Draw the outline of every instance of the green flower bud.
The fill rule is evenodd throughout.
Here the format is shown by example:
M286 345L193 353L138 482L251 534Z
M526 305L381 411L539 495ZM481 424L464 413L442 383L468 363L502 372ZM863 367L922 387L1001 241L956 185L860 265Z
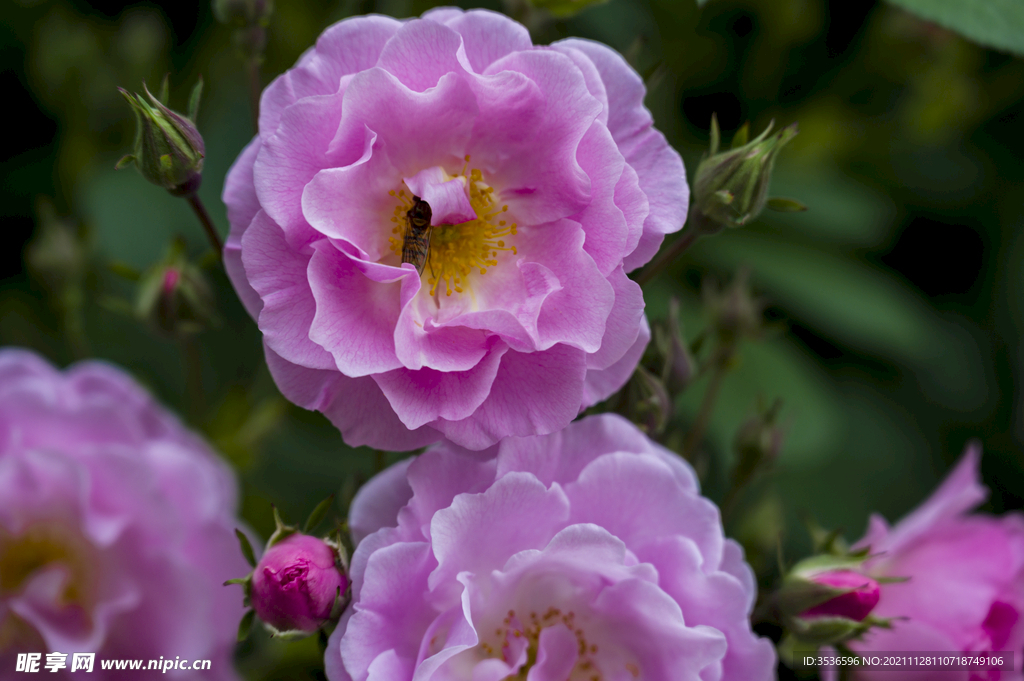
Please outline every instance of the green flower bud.
M697 167L694 185L694 207L699 215L698 227L709 233L717 232L724 227L740 227L759 215L768 203L768 188L775 159L778 153L798 133L795 123L770 136L772 123L754 141L746 142L746 128L741 129L733 143L733 149L719 153L720 136L717 120L713 115L712 122L710 153Z
M237 26L266 25L273 10L273 0L213 0L212 5L213 13L217 20L223 23Z
M750 272L744 268L737 272L733 281L726 289L720 290L717 284L709 279L704 282L702 293L704 305L712 320L712 326L723 345L733 345L742 338L757 338L761 336L764 323L764 300L754 296L748 282Z
M172 337L182 337L196 333L216 320L214 297L212 289L197 266L189 262L184 255L184 244L179 241L173 244L168 255L164 260L148 270L141 278L135 305L135 315L151 324L157 331Z
M734 488L744 487L760 470L771 466L777 458L782 445L784 435L781 428L775 423L782 404L781 400L777 400L766 410L762 409L759 414L745 421L737 430L733 443L734 450L736 454L736 463L732 475Z
M652 437L661 434L664 430L672 413L673 404L665 387L659 378L653 375L642 366L638 366L625 389L625 395L630 416L635 423L645 432Z
M148 101L138 94L132 94L123 89L118 88L136 115L137 129L133 153L122 158L117 165L118 170L133 162L148 181L166 189L175 196L186 196L194 194L201 184L205 149L203 140L195 125L195 121L202 85L201 80L193 90L189 105L189 113L187 117L172 111L150 93L143 84Z
M669 302L669 312L668 319L664 321L656 321L653 326L654 341L653 345L660 361L660 379L671 396L683 392L696 374L697 366L684 337L679 315L680 304L678 298L673 297Z

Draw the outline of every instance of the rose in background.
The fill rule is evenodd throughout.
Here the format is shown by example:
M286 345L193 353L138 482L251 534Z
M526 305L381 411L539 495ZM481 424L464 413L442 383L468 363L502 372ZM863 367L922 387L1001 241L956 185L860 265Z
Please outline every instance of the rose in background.
M873 628L847 645L856 652L893 651L936 651L969 652L1013 651L1015 671L957 672L929 672L928 678L979 681L1021 679L1020 656L1024 643L1024 520L1018 513L997 517L968 513L988 497L979 477L980 447L970 446L950 475L928 500L892 528L878 515L872 516L867 533L854 548L870 546L872 558L865 562L864 573L882 581L872 617L892 618L891 629ZM855 679L900 681L920 678L922 671L860 670L853 675ZM885 583L883 578L907 578L903 581Z
M350 524L357 547L352 559L353 601L327 645L326 668L331 681L438 679L569 678L638 678L661 681L695 678L753 681L774 679L775 655L771 643L752 634L748 619L757 588L738 544L723 537L718 509L700 494L692 469L677 456L655 444L620 416L591 416L553 435L508 439L482 454L444 443L384 471L360 490L351 507Z
M236 679L230 656L242 610L236 594L222 586L223 581L247 569L234 537L236 492L234 476L203 443L121 371L101 363L85 362L62 373L31 352L10 349L0 351L0 668L13 671L17 652L97 652L97 658L211 659L212 669L196 675L206 679ZM97 660L93 673L105 679Z
M688 191L681 159L656 129L643 103L644 83L619 54L600 44L573 39L535 48L525 27L495 12L440 9L405 23L378 15L345 20L329 28L291 70L276 79L262 94L258 135L241 154L227 177L224 196L232 226L224 261L238 293L262 330L268 364L282 393L297 404L326 413L350 444L405 451L446 438L473 450L486 448L505 436L550 433L568 424L585 407L609 396L627 381L649 338L640 288L625 275L654 256L665 234L680 229L687 215ZM414 234L411 215L425 221ZM421 237L429 217L429 246Z

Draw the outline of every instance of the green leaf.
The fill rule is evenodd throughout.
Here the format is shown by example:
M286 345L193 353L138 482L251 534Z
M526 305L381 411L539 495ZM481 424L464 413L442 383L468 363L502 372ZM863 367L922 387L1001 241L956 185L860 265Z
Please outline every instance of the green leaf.
M255 568L256 562L254 551L247 536L240 530L236 528L235 533L238 538L243 555L251 566Z
M780 304L792 315L842 342L887 357L894 355L901 359L911 359L929 350L933 342L934 322L926 305L907 290L904 285L881 272L821 249L759 235L730 232L699 242L692 248L693 254L723 270L731 271L742 265L749 265L753 271L752 282L774 303Z
M240 622L238 630L238 641L243 641L248 637L255 619L255 614L254 610L248 610L243 616Z
M768 198L767 208L777 212L803 212L808 210L808 207L802 203L794 199L778 197Z
M1015 53L1024 56L1024 3L1019 0L889 0L894 4L926 20L934 22L973 41L985 46Z
M744 231L733 231L700 241L692 249L693 256L723 271L733 271L744 264L752 268L755 289L783 308L794 318L844 345L860 349L892 361L904 362L919 372L923 388L930 398L951 407L968 410L977 408L988 400L986 383L976 379L986 371L976 342L965 321L947 322L929 307L925 299L898 279L853 257L848 257L811 245L787 241L777 236Z
M303 531L304 534L309 534L315 527L321 523L329 510L334 500L333 494L318 504L310 514L305 523Z

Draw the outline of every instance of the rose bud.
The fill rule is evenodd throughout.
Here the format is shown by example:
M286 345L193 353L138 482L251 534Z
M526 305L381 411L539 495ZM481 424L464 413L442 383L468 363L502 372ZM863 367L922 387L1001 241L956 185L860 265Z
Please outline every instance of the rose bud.
M134 162L143 176L150 182L162 187L175 196L190 196L197 191L201 183L205 149L203 140L196 127L195 123L202 86L202 80L195 87L190 98L188 117L184 116L171 110L159 99L153 96L143 83L143 88L149 101L137 94L132 94L123 89L119 90L131 107L136 118L137 129L133 153L121 158L116 167L120 169Z
M340 597L347 589L349 581L338 566L338 551L322 539L302 534L292 534L266 550L253 572L251 584L250 599L257 616L266 624L281 633L313 633L332 618Z
M805 618L824 617L841 617L859 622L867 618L879 601L880 589L878 582L866 576L851 570L837 570L811 576L810 580L819 584L845 591L840 594L803 612L800 616Z
M713 116L710 152L697 168L694 190L694 203L698 213L694 224L705 233L714 233L725 227L740 227L757 217L769 203L768 189L776 155L798 133L795 123L770 136L771 124L755 139L746 144L746 127L733 141L733 149L719 153L719 134L717 121ZM770 206L778 210L805 210L803 206L791 200L781 200Z

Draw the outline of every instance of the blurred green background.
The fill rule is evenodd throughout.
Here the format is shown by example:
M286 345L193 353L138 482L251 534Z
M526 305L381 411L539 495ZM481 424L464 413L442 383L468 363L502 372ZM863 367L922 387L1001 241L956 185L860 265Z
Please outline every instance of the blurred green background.
M702 240L646 289L650 317L664 318L670 295L682 298L684 326L692 339L704 326L699 291L704 277L726 282L744 265L778 332L741 348L741 364L726 379L709 432L705 487L712 499L722 496L734 431L762 402L782 397L785 441L773 474L748 496L728 530L743 541L764 586L774 578L775 544L781 536L788 559L808 549L801 513L858 539L872 510L894 521L927 495L973 437L984 444L983 474L992 492L986 511L1020 509L1024 497L1023 416L1020 392L1024 327L1024 60L974 44L885 3L814 0L713 0L700 9L692 0L612 0L564 21L534 16L535 43L582 35L622 50L649 80L647 104L692 173L707 144L710 115L716 111L726 139L746 120L756 133L773 119L782 126L798 120L801 134L780 155L772 193L799 199L811 208L802 214L767 214L748 227ZM266 538L272 529L270 502L296 522L327 494L338 493L338 516L360 483L397 456L347 448L324 418L288 405L277 393L263 363L259 334L217 266L205 269L216 301L216 323L186 340L165 337L130 314L135 287L122 273L152 267L179 234L195 259L209 249L188 205L114 164L132 145L133 119L116 86L139 91L143 78L153 87L169 71L172 107L183 111L190 87L201 74L207 84L198 122L208 148L201 196L224 235L228 224L219 196L226 171L253 132L242 65L231 44L231 30L214 22L208 3L7 0L0 11L1 90L13 117L0 138L0 211L4 225L0 262L0 345L28 346L61 365L95 356L123 365L209 439L238 470L243 484L243 517ZM380 12L408 18L440 3L417 0L279 1L269 27L263 83L290 66L328 24L357 13ZM271 644L259 635L242 646L239 666L252 679L317 679L316 643ZM679 399L676 420L685 424L695 412L705 385L699 381ZM458 5L506 9L498 0Z

